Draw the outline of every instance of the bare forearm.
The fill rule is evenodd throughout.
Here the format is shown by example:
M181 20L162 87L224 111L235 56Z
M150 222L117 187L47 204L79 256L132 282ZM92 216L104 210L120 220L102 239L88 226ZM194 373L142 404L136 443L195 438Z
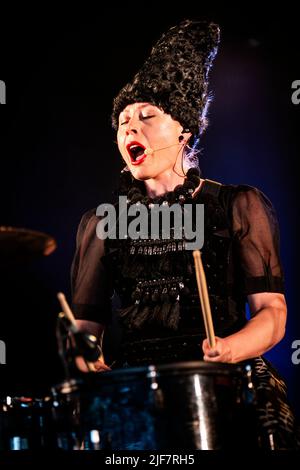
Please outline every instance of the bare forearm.
M252 319L239 331L231 335L224 338L216 337L216 343L214 348L210 348L207 338L203 342L202 347L204 354L204 360L214 362L234 363L249 359L263 354L277 344L284 337L287 312L287 308L285 298L282 293L262 292L247 295L248 304L252 313Z
M231 351L231 362L237 362L255 357L256 356L263 354L274 346L283 338L285 331L286 312L284 308L266 307L256 313L256 314L252 319L248 321L245 327L238 332L227 337L226 340Z

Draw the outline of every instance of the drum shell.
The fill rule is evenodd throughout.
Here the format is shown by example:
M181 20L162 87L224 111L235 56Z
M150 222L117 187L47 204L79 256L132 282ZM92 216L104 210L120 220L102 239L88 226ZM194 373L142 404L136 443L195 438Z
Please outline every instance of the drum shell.
M240 447L247 448L257 448L257 426L253 390L249 384L249 375L242 366L196 362L183 363L135 368L126 368L99 374L93 374L78 386L77 390L71 393L59 394L62 417L64 416L64 403L72 403L76 410L82 444L81 448L92 449L132 450L225 449ZM66 433L70 432L70 420L60 418L61 423L66 423ZM96 434L96 442L89 437ZM71 425L73 432L77 430Z
M34 450L55 447L55 436L53 432L52 421L52 406L51 397L40 398L28 397L11 397L7 396L2 399L0 411L0 450Z

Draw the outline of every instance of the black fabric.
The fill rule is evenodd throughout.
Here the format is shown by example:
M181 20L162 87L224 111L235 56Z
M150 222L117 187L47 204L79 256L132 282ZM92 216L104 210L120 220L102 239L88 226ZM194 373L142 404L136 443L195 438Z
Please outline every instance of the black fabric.
M205 203L205 243L203 249L203 259L210 291L213 313L219 335L223 336L241 327L245 321L245 303L247 295L259 292L284 292L283 274L279 256L279 244L278 225L273 207L266 197L257 189L247 186L220 185L207 180L195 198L195 203ZM187 293L181 293L180 312L189 311L191 323L184 314L181 323L186 326L180 331L175 331L175 335L196 332L202 334L203 329L194 276L191 270L191 253L177 251L160 257L148 256L129 256L130 241L123 240L110 244L97 238L96 230L99 219L93 210L84 215L79 226L77 238L77 248L72 268L73 307L76 317L104 324L109 323L111 315L111 301L114 291L121 299L121 310L133 306L132 295L137 286L137 279L141 273L146 278L153 279L169 275L173 277L187 277L184 266L189 270L189 281L185 285ZM154 338L153 325L145 324L143 330L138 331L137 337ZM170 332L161 328L158 336L166 337ZM194 316L196 321L191 321Z
M253 382L256 398L256 411L259 427L259 431L260 447L272 450L295 450L300 448L300 440L296 434L297 428L294 415L287 398L287 391L286 384L272 364L263 357L258 357L251 360Z
M75 317L79 319L84 319L96 322L102 324L106 324L110 321L111 315L111 298L112 294L111 281L109 274L105 269L101 259L105 255L104 245L104 241L98 238L96 234L97 225L100 220L96 215L96 210L91 210L82 217L77 234L77 246L71 269L71 281L73 308Z
M112 315L113 294L117 295L119 302L118 314L122 336L121 345L114 358L113 368L198 360L203 359L201 347L205 334L199 302L191 252L184 249L182 241L161 239L156 241L108 240L104 241L97 238L96 231L99 220L93 209L83 217L78 230L77 248L72 268L73 307L76 317L108 325ZM284 293L284 279L279 253L279 235L277 219L272 205L265 195L255 188L247 186L222 185L206 180L193 200L193 204L205 204L205 240L202 252L202 258L206 275L215 331L218 336L224 337L241 329L246 324L245 305L248 295L263 292L273 292ZM259 446L268 449L296 449L297 445L293 413L287 401L285 383L263 358L259 357L249 361L252 367L258 425Z
M279 254L279 235L277 218L271 203L266 196L254 188L244 186L238 193L234 200L232 208L232 227L235 239L235 246L236 256L240 263L241 271L243 278L243 290L246 295L261 292L284 292L284 287L282 269Z

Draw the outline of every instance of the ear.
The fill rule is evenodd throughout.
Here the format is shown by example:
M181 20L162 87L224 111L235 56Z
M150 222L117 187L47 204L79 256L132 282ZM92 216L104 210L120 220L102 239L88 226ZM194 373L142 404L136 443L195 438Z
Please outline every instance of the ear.
M184 129L183 127L181 134L183 136L185 143L187 143L191 137L192 135L192 133L188 130L190 129Z

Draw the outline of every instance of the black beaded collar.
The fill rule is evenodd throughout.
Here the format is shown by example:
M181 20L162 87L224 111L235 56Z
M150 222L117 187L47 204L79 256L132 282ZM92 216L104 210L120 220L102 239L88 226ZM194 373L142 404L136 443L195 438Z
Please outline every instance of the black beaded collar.
M170 191L161 196L151 198L147 196L144 183L138 180L134 179L129 171L122 171L119 190L119 195L127 195L127 201L129 205L132 205L138 203L151 207L152 204L159 204L157 205L166 204L171 205L175 203L183 204L192 199L192 196L195 190L200 184L200 173L198 168L190 168L187 173L183 184L175 187L173 191Z

